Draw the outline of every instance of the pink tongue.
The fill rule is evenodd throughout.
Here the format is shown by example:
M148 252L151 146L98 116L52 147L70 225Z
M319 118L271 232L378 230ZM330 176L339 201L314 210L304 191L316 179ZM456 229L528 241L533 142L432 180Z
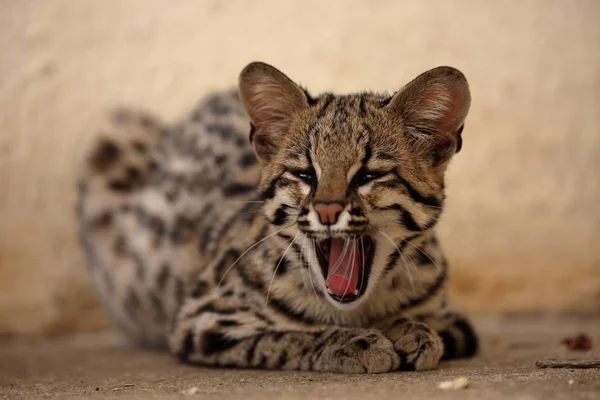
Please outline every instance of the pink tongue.
M333 238L331 240L328 271L326 282L327 286L335 294L339 296L347 295L353 293L357 287L359 271L359 253L357 244L355 240L349 240L344 255L344 247L345 239Z

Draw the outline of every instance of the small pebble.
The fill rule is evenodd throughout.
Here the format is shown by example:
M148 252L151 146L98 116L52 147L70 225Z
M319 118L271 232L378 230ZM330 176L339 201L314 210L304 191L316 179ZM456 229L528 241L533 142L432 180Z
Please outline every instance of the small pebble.
M575 384L575 380L572 380L572 379L568 381L568 384L571 385Z
M184 391L183 392L184 395L194 395L199 393L200 391L201 390L197 387L192 387Z
M468 378L464 377L461 377L454 380L441 382L438 386L440 389L447 390L453 390L464 389L468 387L469 386L469 382Z

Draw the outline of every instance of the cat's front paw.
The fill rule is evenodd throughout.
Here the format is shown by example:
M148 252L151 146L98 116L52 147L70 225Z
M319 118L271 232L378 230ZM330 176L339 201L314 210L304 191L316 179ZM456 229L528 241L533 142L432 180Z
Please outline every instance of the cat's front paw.
M400 365L400 358L396 351L392 342L379 331L375 330L339 330L332 334L324 343L318 344L315 352L316 360L313 365L313 369L326 372L351 373L382 373L396 370Z
M434 369L437 365L444 352L444 346L442 340L439 335L424 324L405 319L400 319L393 324L390 328L383 332L392 342L395 350L399 356L401 361L400 370L416 370L418 371Z

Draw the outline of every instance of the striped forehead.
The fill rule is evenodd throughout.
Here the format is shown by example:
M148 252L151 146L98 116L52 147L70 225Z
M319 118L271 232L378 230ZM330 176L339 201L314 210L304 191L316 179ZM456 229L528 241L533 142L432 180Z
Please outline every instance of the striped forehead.
M314 161L323 167L328 167L347 168L363 159L367 153L372 134L372 130L367 112L367 104L366 95L348 95L346 96L338 96L325 103L318 114L316 122L309 135L310 145L310 153Z
M305 125L298 127L288 142L285 156L287 163L293 163L297 168L307 167L309 163L316 163L324 167L349 167L355 163L363 161L371 155L371 145L381 140L374 139L373 125L381 108L385 103L387 96L368 93L355 94L334 96L330 94L325 94L313 100L313 112L310 119L305 120Z

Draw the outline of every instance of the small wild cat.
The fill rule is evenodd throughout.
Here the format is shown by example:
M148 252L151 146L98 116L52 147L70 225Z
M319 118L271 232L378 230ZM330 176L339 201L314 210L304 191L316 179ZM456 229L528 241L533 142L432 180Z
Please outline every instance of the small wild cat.
M96 289L116 323L136 343L156 346L167 345L182 361L204 365L341 372L385 372L401 369L432 370L441 358L473 356L477 349L477 338L468 321L448 308L445 292L447 265L434 232L444 201L444 173L453 154L461 148L461 134L470 103L470 90L463 74L450 67L437 67L417 77L392 96L370 93L313 96L275 68L259 62L248 65L239 76L239 91L210 95L182 123L166 126L144 114L117 110L112 125L87 156L80 181L78 211L81 236Z

